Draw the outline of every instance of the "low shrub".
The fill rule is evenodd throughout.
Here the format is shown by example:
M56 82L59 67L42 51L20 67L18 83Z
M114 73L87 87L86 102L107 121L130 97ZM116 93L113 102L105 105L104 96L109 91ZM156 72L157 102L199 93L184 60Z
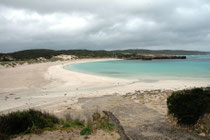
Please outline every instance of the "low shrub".
M28 133L41 129L54 126L54 124L59 123L59 120L54 116L47 113L42 113L42 112L30 109L30 110L14 112L5 115L1 115L0 118L0 133L8 136L23 133Z
M178 124L190 125L194 125L198 120L198 119L206 113L210 112L210 91L209 89L195 88L194 89L177 91L172 93L172 95L167 98L168 113L174 117L177 118Z
M85 122L78 119L74 120L70 118L64 121L65 120L60 120L54 116L47 113L45 113L38 111L30 109L31 110L13 112L5 115L1 115L0 118L0 140L8 140L8 139L16 136L19 135L30 133L39 133L44 131L45 130L72 130L77 129L81 130L79 135L85 135L86 138L89 138L86 136L91 134L95 131L99 129L111 131L115 130L114 129L114 125L110 124L109 121L109 117L105 115L105 116L102 117L99 113L94 113L93 117L93 121L89 121L86 125Z
M80 131L80 135L90 135L92 133L91 129L86 127L87 128L85 128Z
M63 129L68 128L83 128L84 126L83 122L77 119L75 120L68 120L63 123L62 128L65 128Z
M110 123L108 122L110 121L106 121L106 120L102 122L101 121L101 125L100 128L104 130L111 131L115 130L114 129L114 125Z
M9 140L9 136L5 134L0 133L0 140Z
M66 123L62 125L62 128L68 128L72 126L68 123Z
M84 124L84 122L80 121L81 120L77 119L71 122L71 123L73 127L78 128L83 128L84 126L83 122Z

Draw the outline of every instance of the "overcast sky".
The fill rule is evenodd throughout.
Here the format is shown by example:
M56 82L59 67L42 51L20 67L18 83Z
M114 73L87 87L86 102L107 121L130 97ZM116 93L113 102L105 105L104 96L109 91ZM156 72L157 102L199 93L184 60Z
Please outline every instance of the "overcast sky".
M8 52L26 49L35 49L39 48L56 49L104 49L108 50L119 49L132 49L136 48L143 49L173 49L196 50L210 51L210 0L0 0L0 52Z

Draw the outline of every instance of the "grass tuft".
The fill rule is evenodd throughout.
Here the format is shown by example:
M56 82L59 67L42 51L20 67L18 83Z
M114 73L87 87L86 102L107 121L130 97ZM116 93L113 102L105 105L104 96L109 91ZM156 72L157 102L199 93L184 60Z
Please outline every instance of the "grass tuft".
M72 126L68 123L64 123L62 127L63 128L68 128Z
M87 128L83 128L80 132L80 135L90 135L92 133L91 129L86 127Z

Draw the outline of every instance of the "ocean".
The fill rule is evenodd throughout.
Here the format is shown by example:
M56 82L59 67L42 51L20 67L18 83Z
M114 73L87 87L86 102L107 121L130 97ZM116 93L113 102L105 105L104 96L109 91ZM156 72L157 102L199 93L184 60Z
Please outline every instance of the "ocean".
M104 76L108 77L127 78L138 79L142 78L157 79L163 78L161 79L187 79L191 78L196 79L210 79L210 55L188 55L186 60L154 60L150 61L134 60L119 60L99 61L91 62L79 63L65 66L65 70L66 69L79 72L88 74Z

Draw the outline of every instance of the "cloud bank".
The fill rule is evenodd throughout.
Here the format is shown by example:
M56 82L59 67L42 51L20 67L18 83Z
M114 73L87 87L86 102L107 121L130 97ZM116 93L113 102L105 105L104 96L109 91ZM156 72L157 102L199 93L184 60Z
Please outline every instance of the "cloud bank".
M136 48L143 49L173 49L196 50L210 51L210 0L178 0L174 1L166 0L128 0L130 1L122 0L75 0L77 1L69 0L16 0L0 0L0 52L8 52L26 49L35 49L39 48L56 49L103 49L107 50L120 49L132 49Z

